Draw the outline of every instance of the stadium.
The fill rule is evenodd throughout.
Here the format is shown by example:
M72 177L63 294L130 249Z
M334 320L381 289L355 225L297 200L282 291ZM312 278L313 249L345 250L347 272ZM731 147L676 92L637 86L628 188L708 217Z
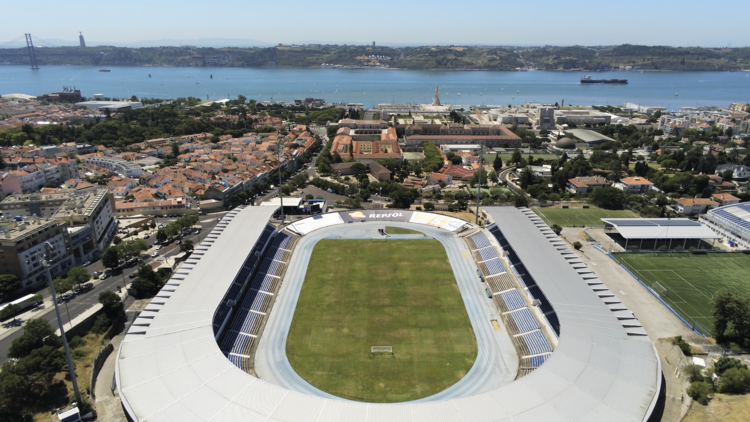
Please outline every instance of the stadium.
M738 203L709 210L707 214L701 215L700 221L722 237L728 240L729 246L735 246L744 250L750 250L750 203Z
M115 381L127 416L134 421L476 421L646 421L653 415L662 387L661 365L656 350L636 318L558 236L531 210L506 207L484 207L490 224L484 228L447 216L416 211L391 210L334 212L301 220L279 228L270 223L274 207L249 207L229 212L131 325L117 355ZM385 401L335 393L299 366L297 348L331 331L314 323L341 309L349 294L335 297L333 289L318 297L318 288L355 289L366 281L338 279L315 285L320 268L344 271L366 259L350 250L346 257L323 268L315 251L325 245L366 240L384 253L411 242L431 242L440 258L432 261L414 255L406 266L389 259L367 268L374 279L394 265L401 271L412 269L405 278L419 278L413 267L428 269L447 260L456 280L449 279L463 308L452 306L450 293L440 297L438 307L424 299L440 287L449 293L451 284L420 286L402 312L411 306L432 311L428 342L439 340L446 332L471 333L474 339L460 361L469 367L447 386L412 397L396 396ZM364 339L370 361L380 364L408 359L410 351L395 339L384 344ZM434 348L443 360L453 343L446 341ZM408 233L389 235L381 230L387 225ZM325 348L334 356L340 345L330 341ZM316 296L323 303L307 308ZM384 350L394 357L373 357ZM298 314L313 308L312 314Z

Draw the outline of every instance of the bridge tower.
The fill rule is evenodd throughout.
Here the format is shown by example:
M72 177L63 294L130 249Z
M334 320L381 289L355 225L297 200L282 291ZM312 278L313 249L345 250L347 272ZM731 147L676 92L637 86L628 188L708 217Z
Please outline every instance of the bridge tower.
M26 33L28 34L25 34L28 52L30 60L31 70L39 70L39 67L37 61L33 44L32 38L30 33Z

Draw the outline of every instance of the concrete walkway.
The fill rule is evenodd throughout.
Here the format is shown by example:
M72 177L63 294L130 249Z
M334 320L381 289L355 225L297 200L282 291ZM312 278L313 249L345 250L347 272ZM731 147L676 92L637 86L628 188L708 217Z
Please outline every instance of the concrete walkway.
M97 377L95 388L95 392L96 400L95 405L97 412L97 420L107 422L126 422L127 419L122 408L117 389L112 392L111 388L113 380L116 359L120 344L124 337L124 332L114 337L111 342L114 347L113 352L109 355Z
M95 392L96 401L95 406L97 413L97 420L105 422L128 422L122 407L117 388L112 391L112 386L115 369L115 365L120 345L130 324L126 324L126 329L110 341L114 347L113 351L108 357L102 367L96 379ZM149 299L135 301L127 310L128 317L129 321L133 321L135 316L151 301Z

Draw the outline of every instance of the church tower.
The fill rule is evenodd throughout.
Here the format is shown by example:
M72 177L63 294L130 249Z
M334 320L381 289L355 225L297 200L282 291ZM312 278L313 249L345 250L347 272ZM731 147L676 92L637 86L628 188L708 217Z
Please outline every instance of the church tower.
M439 99L438 88L438 84L436 84L435 92L434 97L432 103L433 106L440 106L441 104Z

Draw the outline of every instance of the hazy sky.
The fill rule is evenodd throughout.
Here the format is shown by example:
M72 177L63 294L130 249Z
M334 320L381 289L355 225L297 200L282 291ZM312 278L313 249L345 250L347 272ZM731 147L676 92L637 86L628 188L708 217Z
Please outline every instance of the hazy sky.
M22 42L24 33L31 32L39 45L45 45L45 40L67 40L76 43L78 32L82 31L88 42L126 43L150 40L191 40L205 38L250 39L271 43L308 42L402 44L426 45L433 44L589 45L634 44L686 46L750 46L750 36L744 29L744 17L750 16L750 3L746 0L726 0L719 2L695 1L633 0L626 2L569 0L491 1L380 0L360 2L322 0L314 1L286 0L278 1L223 0L219 1L130 0L126 1L80 1L38 0L32 3L4 2L0 32L0 47L9 47L11 41Z

